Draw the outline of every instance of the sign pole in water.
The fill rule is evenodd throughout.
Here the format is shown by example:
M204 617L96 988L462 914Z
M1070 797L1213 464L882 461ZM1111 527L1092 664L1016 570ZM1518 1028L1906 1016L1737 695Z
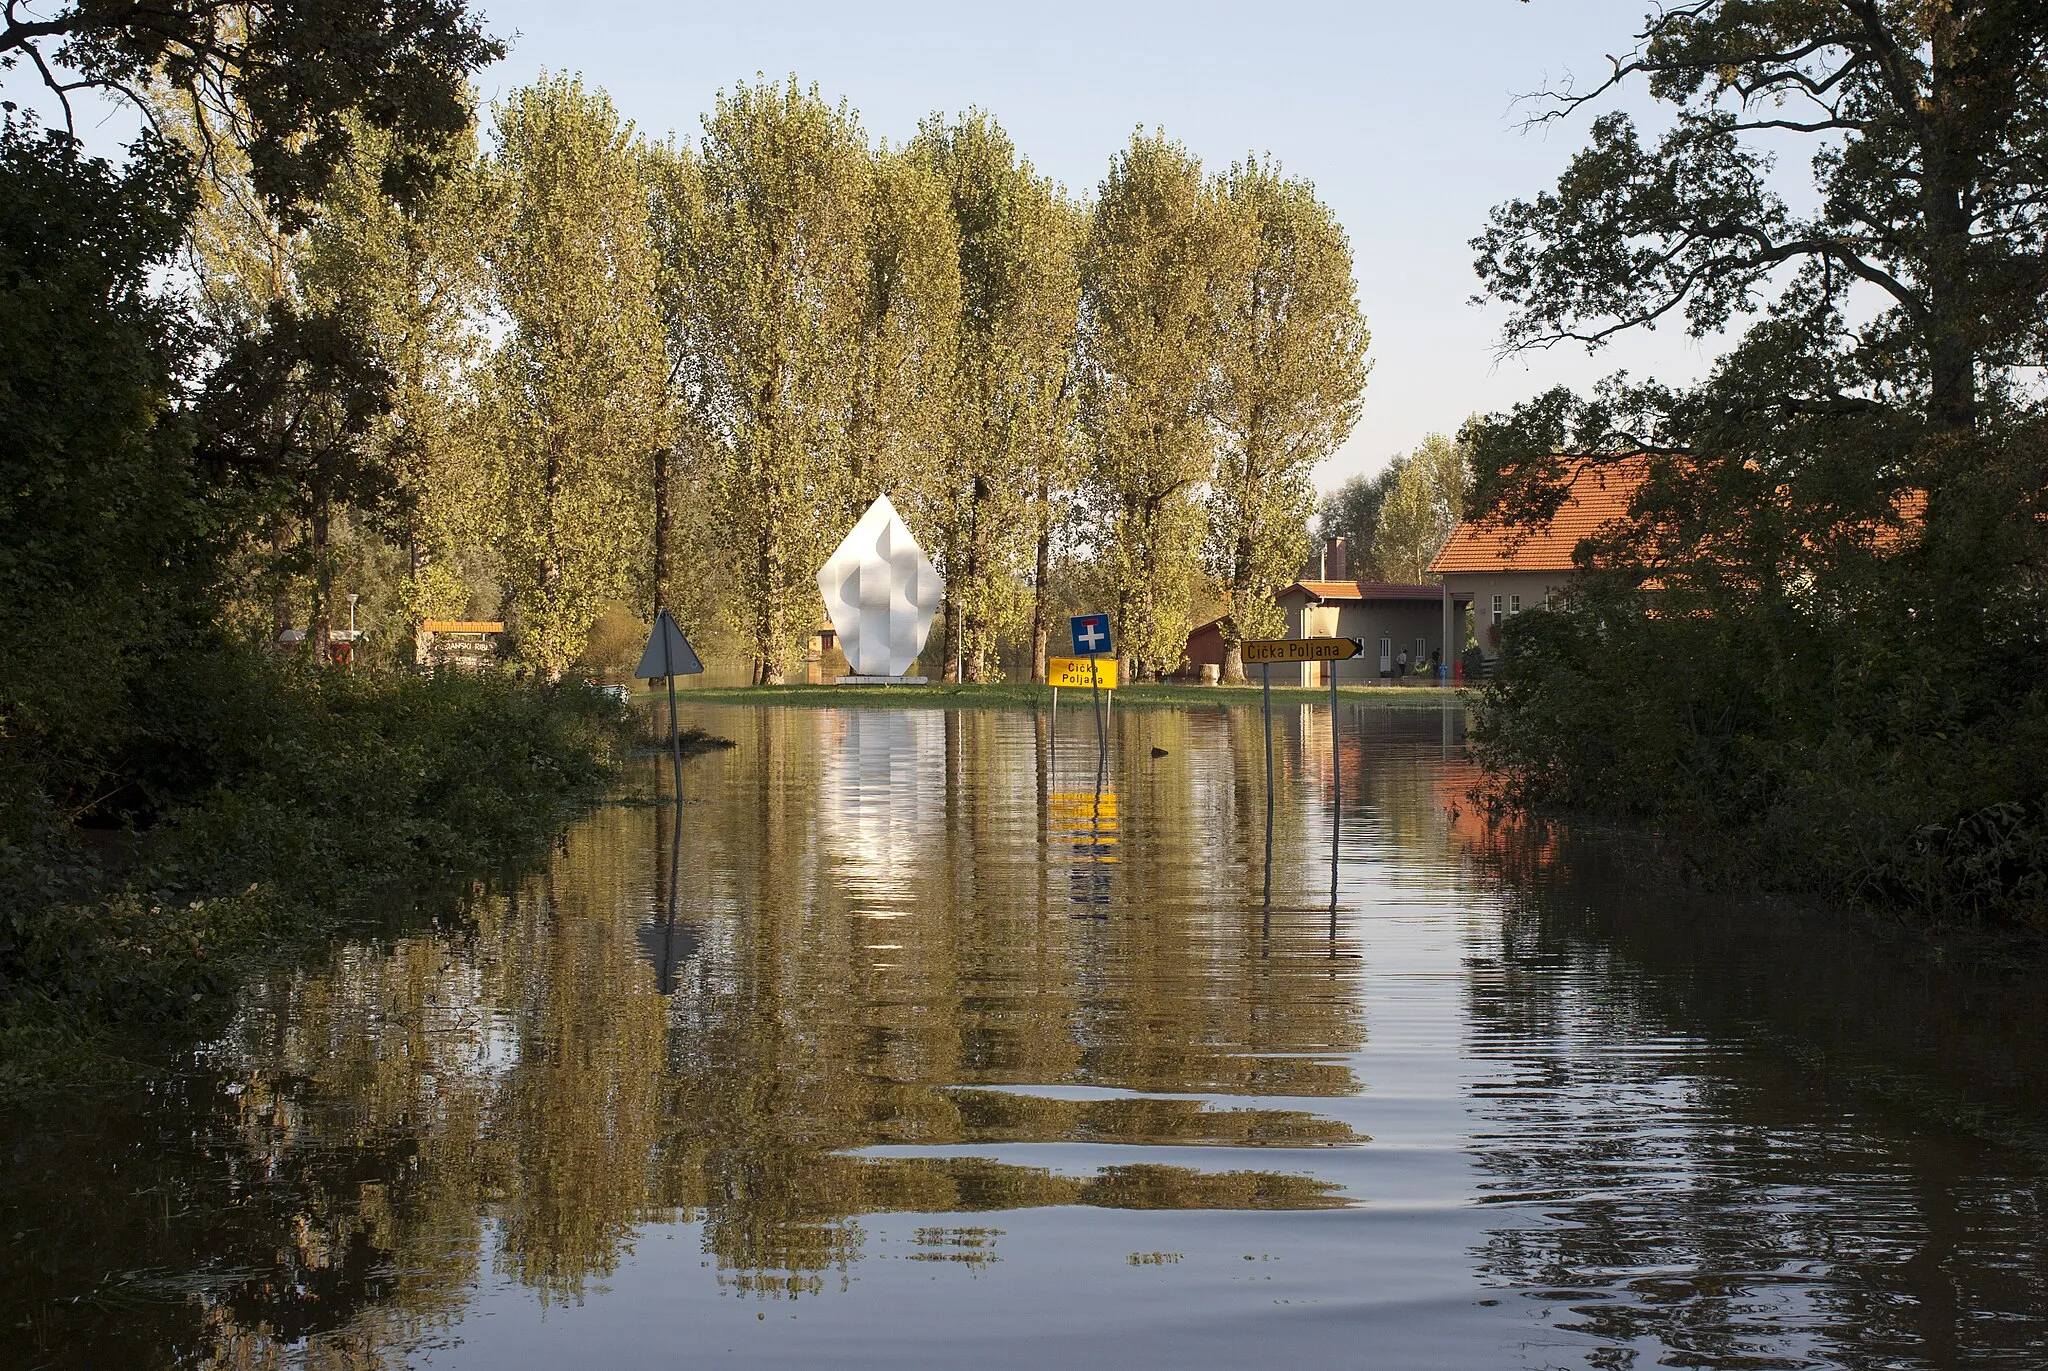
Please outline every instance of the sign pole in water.
M1264 904L1270 909L1272 879L1271 868L1273 845L1274 811L1270 661L1262 662L1262 688L1264 732L1265 790L1265 839Z
M1107 613L1098 612L1070 617L1070 627L1074 650L1077 656L1086 656L1090 663L1089 677L1098 735L1098 747L1106 756L1106 737L1101 692L1101 683L1097 662L1100 656L1115 653Z
M1329 666L1330 684L1332 741L1332 841L1330 879L1331 917L1331 936L1335 938L1336 928L1339 851L1341 836L1341 753L1339 743L1339 727L1337 674L1334 662Z
M704 666L667 609L661 608L634 676L639 679L666 678L667 686L675 794L679 817L681 773L675 678L679 674L701 674Z

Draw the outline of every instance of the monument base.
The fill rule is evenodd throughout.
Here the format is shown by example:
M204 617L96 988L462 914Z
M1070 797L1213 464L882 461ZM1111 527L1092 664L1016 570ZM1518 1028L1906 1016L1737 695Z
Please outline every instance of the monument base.
M928 684L928 677L918 676L844 675L834 679L834 685L873 686L920 686Z

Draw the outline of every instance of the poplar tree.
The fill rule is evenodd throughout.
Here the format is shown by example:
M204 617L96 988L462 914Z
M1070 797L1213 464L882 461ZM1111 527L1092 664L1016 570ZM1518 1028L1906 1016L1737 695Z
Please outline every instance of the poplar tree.
M884 149L874 157L874 186L865 246L865 281L848 430L848 503L842 514L853 519L878 495L888 494L933 550L935 561L953 596L959 561L948 512L946 480L955 397L953 387L959 336L961 288L958 241L944 182L921 160Z
M1440 433L1431 433L1411 453L1397 459L1390 469L1394 474L1379 511L1372 550L1383 575L1392 580L1417 585L1431 580L1428 565L1445 543L1462 514L1471 483L1466 447Z
M667 438L663 339L655 304L656 258L633 133L602 92L587 91L577 78L554 76L516 93L497 113L498 149L494 166L506 204L506 230L489 252L498 302L512 327L494 367L504 423L506 562L522 660L547 674L558 674L576 658L604 601L631 595L650 537L643 470L654 444Z
M1243 681L1242 642L1248 637L1278 636L1284 623L1272 591L1295 573L1307 553L1307 526L1316 509L1313 469L1345 440L1357 418L1366 376L1369 335L1358 306L1350 250L1342 228L1308 182L1283 177L1275 164L1247 158L1220 179L1220 204L1234 231L1226 240L1230 252L1216 288L1218 363L1213 411L1222 447L1209 497L1206 562L1230 599L1222 624L1225 680Z
M304 275L308 294L322 310L347 319L391 380L390 409L377 422L372 440L386 453L402 496L400 535L407 557L407 584L400 590L410 618L463 615L471 594L462 565L503 535L503 506L479 449L477 383L488 349L484 328L489 280L484 258L498 226L497 208L471 135L449 147L447 176L430 189L402 203L384 191L383 164L391 151L389 137L366 127L357 131L359 156L344 166L331 184L309 238Z
M1056 510L1073 477L1074 348L1079 302L1078 255L1083 219L1055 185L1035 173L996 120L972 109L951 125L934 116L923 123L910 153L943 180L957 235L960 309L951 429L940 479L949 604L948 659L957 651L967 680L986 681L997 635L1020 625L1020 591L1027 576L1033 588L1030 621L1034 679L1044 679L1045 599Z
M839 535L853 485L848 452L864 323L869 317L869 235L875 195L875 167L854 114L791 82L737 87L706 117L690 195L664 213L664 253L672 279L669 318L675 355L688 358L686 382L699 480L722 535L737 627L753 656L756 681L779 684L819 608L813 577Z
M1127 662L1154 676L1174 670L1183 655L1204 524L1200 497L1214 470L1216 443L1208 418L1218 355L1214 285L1231 249L1231 223L1202 177L1200 165L1179 143L1140 131L1116 159L1100 188L1083 251L1081 337L1083 364L1080 417L1089 448L1087 488L1095 553L1114 591L1117 622Z

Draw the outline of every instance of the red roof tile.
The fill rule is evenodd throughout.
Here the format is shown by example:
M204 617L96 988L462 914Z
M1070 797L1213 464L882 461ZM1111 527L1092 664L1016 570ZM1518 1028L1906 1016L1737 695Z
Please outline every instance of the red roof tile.
M1639 458L1598 463L1581 461L1572 474L1566 498L1554 517L1541 525L1515 525L1494 521L1461 520L1428 568L1432 573L1569 571L1575 568L1573 555L1580 542L1626 516L1630 501L1646 476L1646 464Z

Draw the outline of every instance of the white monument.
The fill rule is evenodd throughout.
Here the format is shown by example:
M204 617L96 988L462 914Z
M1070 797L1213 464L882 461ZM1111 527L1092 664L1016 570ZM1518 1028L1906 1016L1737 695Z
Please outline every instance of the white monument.
M842 682L924 684L924 679L903 677L921 651L944 590L942 579L885 495L872 504L818 573L818 584L835 631L855 675Z

